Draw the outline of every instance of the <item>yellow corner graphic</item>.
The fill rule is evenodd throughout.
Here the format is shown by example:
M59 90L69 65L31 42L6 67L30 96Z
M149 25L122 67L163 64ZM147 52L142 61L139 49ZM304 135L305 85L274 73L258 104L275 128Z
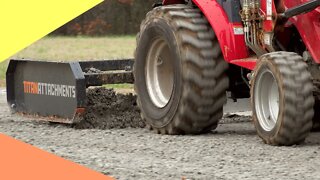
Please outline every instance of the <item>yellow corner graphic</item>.
M93 7L102 2L103 0L39 0L1 0L0 5L0 62L3 61L34 42L40 39L49 33Z

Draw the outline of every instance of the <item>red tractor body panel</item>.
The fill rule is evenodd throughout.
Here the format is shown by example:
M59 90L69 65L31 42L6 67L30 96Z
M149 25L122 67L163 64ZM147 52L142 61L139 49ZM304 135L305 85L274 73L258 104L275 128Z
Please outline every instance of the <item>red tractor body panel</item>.
M255 66L256 66L257 58L255 57L249 58L251 57L244 59L238 59L230 61L230 63L238 66L243 67L250 70L254 70Z
M314 11L291 18L290 20L295 26L299 32L304 42L315 62L320 63L320 8L318 8L314 10ZM286 8L290 8L301 4L302 3L308 2L308 0L286 0L288 1L284 1Z
M226 61L229 62L236 59L242 59L248 57L248 50L245 42L242 23L230 23L227 15L222 7L218 4L216 0L192 0L201 10L207 18L213 29L219 41L222 52Z
M233 23L229 22L228 17L224 11L224 9L218 4L216 0L192 0L201 10L208 20L212 27L219 41L222 52L226 61L229 62L233 60L247 58L248 56L248 50L245 43L242 23ZM181 1L177 0L164 0L163 2L165 5L170 4L181 3Z
M226 61L233 64L253 70L255 66L255 60L249 57L248 49L245 42L245 37L243 31L243 23L234 23L230 22L225 11L216 0L192 0L199 7L210 23L219 41L222 52ZM320 8L318 8L311 12L290 18L290 22L297 28L304 42L315 62L320 63ZM271 6L268 6L268 0L261 0L261 11L266 18L263 24L263 28L265 32L273 32L275 24L271 17L277 16L274 1L271 1ZM283 0L284 4L286 8L290 8L309 1L307 0ZM163 0L164 5L184 3L184 0Z

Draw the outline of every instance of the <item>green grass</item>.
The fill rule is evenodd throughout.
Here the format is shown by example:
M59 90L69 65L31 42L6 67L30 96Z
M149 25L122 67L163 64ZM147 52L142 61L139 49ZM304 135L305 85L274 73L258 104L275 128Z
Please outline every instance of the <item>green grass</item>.
M134 36L118 36L96 37L61 37L46 37L40 40L16 54L10 58L41 60L59 61L82 60L100 60L115 59L132 58L133 56L136 44ZM3 62L5 63L0 63L0 86L4 86L5 73L7 66L7 62Z
M134 52L136 43L134 36L122 36L100 37L61 37L46 37L40 40L13 56L13 57L18 58L23 58L28 59L61 61L76 60L97 60L110 59L125 58L129 58L133 57Z
M5 62L1 62L0 65L0 87L5 86L5 75L8 64L8 61L3 61Z
M103 86L107 88L120 89L132 89L133 88L133 84L110 84Z

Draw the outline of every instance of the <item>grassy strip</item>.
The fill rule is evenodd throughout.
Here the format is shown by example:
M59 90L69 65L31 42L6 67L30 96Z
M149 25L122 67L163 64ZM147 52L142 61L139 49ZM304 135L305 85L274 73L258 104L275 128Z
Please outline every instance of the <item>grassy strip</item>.
M120 89L132 89L133 88L133 84L107 84L109 85L105 85L103 86L107 88Z
M40 40L16 54L11 58L23 59L46 60L54 61L87 60L98 60L117 59L132 58L133 56L136 45L135 38L134 36L119 36L97 37L64 37L56 36L54 37L46 37ZM0 63L0 86L4 86L5 82L5 74L8 62Z
M5 75L8 64L8 61L3 61L5 62L1 62L0 65L0 87L6 86L5 85Z

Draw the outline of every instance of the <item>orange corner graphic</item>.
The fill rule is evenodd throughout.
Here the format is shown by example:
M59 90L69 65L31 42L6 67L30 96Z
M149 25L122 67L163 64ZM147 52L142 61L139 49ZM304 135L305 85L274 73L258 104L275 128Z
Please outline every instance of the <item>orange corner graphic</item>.
M24 143L2 134L0 134L0 179L3 180L47 180L112 180L112 178L99 173L77 164L54 155L34 147L28 144Z

